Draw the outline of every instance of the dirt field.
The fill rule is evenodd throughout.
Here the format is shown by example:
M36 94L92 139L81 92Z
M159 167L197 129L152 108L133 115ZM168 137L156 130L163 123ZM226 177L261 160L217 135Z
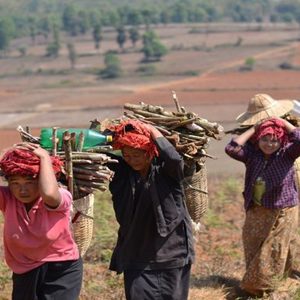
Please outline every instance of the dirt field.
M123 111L122 105L127 102L136 103L140 101L153 104L162 105L170 110L174 110L174 105L171 96L171 90L175 91L182 105L188 110L192 111L209 120L220 124L227 130L233 128L237 125L234 121L237 116L246 110L248 101L255 93L267 93L278 99L297 99L300 94L300 72L294 71L286 71L274 70L270 71L237 72L227 71L210 73L196 78L186 79L172 83L162 84L152 84L147 87L141 86L127 95L117 95L115 99L104 98L96 106L93 99L97 94L96 89L94 96L91 88L88 95L83 91L71 91L77 98L79 94L84 94L82 101L83 107L68 109L62 104L50 110L45 106L30 112L2 112L0 122L4 127L0 132L1 148L6 147L19 140L19 135L15 129L18 124L30 127L33 135L39 135L39 127L47 127L57 125L68 127L87 127L90 120L97 118L101 120L107 118L120 116ZM231 137L225 135L221 141L211 140L209 153L219 159L215 160L207 159L209 174L224 173L241 173L243 169L242 165L228 158L223 151L225 145ZM69 101L72 96L68 95Z
M90 37L80 37L73 40L80 55L75 71L71 72L68 65L67 52L64 47L58 59L44 58L45 42L42 38L38 39L35 45L28 47L27 57L18 57L17 47L25 41L16 41L13 46L15 50L7 57L1 60L0 97L0 149L20 140L15 128L19 125L29 126L34 134L38 135L40 127L58 126L65 127L88 127L91 119L97 118L101 120L120 116L123 112L123 103L128 102L135 103L141 101L162 106L174 111L174 106L170 91L175 90L181 105L207 119L222 124L226 130L235 126L235 117L246 109L247 102L255 93L268 93L278 99L282 98L297 99L299 95L300 70L279 70L278 65L283 62L288 62L297 67L300 62L300 51L297 28L285 25L272 26L266 25L262 27L251 25L233 26L229 24L217 25L178 25L160 26L155 28L162 40L171 50L161 63L155 65L156 76L140 76L135 72L143 56L127 42L126 51L119 54L124 71L124 77L113 81L103 81L86 71L94 67L103 68L103 53L109 49L117 49L114 32L110 30L105 31L100 53L95 52ZM224 145L231 137L225 136L222 141L211 141L210 154L217 156L218 161L208 160L209 173L222 172L242 172L242 167L234 162L228 161L223 152ZM242 72L238 70L248 56L255 59L254 71ZM186 77L186 73L195 71L200 74L195 77ZM239 37L243 40L240 46L234 46Z
M182 106L213 122L218 122L227 130L236 127L235 117L246 110L248 100L257 93L268 93L276 99L300 99L300 59L299 28L293 25L279 24L275 26L267 25L208 24L210 25L176 25L160 26L155 28L162 40L172 51L159 63L155 64L155 76L143 76L136 71L143 55L127 43L125 52L118 53L124 70L124 77L110 81L104 81L95 76L95 69L103 68L103 53L109 49L118 50L115 40L115 33L111 30L104 31L104 40L99 53L95 51L90 36L78 37L73 40L80 55L74 71L70 71L66 48L62 49L60 57L56 59L44 58L45 41L40 37L34 45L30 45L26 57L20 57L17 50L19 46L29 42L27 38L13 43L10 55L0 60L0 150L20 140L16 127L20 125L30 127L32 135L38 135L40 127L58 126L63 127L88 127L90 120L97 118L101 120L120 116L123 112L123 104L127 102L136 103L140 101L163 106L169 110L175 110L171 92L175 90ZM236 191L236 186L241 186L241 181L230 183L235 186L234 193L230 192L230 187L224 178L239 177L243 172L243 166L227 157L224 152L225 145L231 137L225 135L221 141L212 140L208 152L218 159L207 159L210 194L215 215L206 218L197 240L197 261L194 266L191 290L191 300L229 300L238 299L235 293L226 292L231 277L233 285L237 285L243 270L242 248L240 237L240 229L243 223L242 202L240 190ZM86 265L86 286L93 285L95 277L111 279L103 266L96 270L93 262ZM253 71L241 72L240 68L249 56L256 60ZM285 61L293 65L294 70L282 70L277 66ZM85 299L108 300L87 295ZM296 285L296 282L288 282L287 290ZM220 216L222 223L215 224ZM241 46L235 45L242 38ZM228 280L224 282L224 273ZM224 181L228 186L222 186ZM98 288L99 282L94 284Z

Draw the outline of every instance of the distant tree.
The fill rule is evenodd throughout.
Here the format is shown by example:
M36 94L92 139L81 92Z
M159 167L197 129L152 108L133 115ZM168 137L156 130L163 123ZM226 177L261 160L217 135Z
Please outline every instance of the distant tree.
M154 31L151 30L146 32L143 36L143 46L142 51L144 54L144 60L145 62L154 61L158 61L162 59L160 58L167 54L167 48L161 43L159 38Z
M41 18L38 23L38 28L39 32L43 35L45 39L48 39L49 33L50 35L51 28L51 24L50 20L48 16L45 16Z
M73 43L68 43L67 45L68 53L69 61L70 59L71 68L74 69L77 61L77 57L78 57L76 52L75 47Z
M169 24L171 20L171 16L169 10L165 9L167 10L163 10L160 14L160 22L165 25Z
M53 57L58 57L61 46L60 39L59 29L57 25L55 23L53 26L53 40L52 42L48 44L46 51L46 56Z
M27 54L27 50L26 46L20 46L18 49L19 52L21 57L25 56Z
M106 26L112 26L116 27L118 23L119 25L120 23L120 17L117 11L116 10L112 10L102 15L101 21L102 19L102 24Z
M14 24L11 18L9 17L4 17L0 18L0 51L3 52L8 49L10 42L10 41L14 35L15 29Z
M146 30L149 30L150 26L150 24L156 24L160 21L158 13L153 9L147 8L145 8L141 10L141 12L143 16L143 21L146 26Z
M132 43L133 47L135 47L136 46L136 42L140 39L140 35L137 27L131 27L129 30L129 37Z
M70 35L75 36L78 34L78 24L77 11L76 7L72 4L70 4L66 6L63 12L62 19L63 23L63 27L65 31L69 33Z
M83 10L82 10L78 12L78 22L79 30L81 34L85 34L89 28L90 26L90 24L87 12Z
M208 18L208 16L206 12L203 8L199 7L195 7L195 8L189 11L188 14L188 21L191 22L205 22Z
M92 32L95 45L95 48L98 50L100 47L100 43L102 39L102 29L100 24L98 23L93 26L93 30Z
M188 11L186 6L185 3L177 3L172 7L171 12L171 18L173 22L178 23L182 23L187 22L188 18Z
M36 27L37 26L36 23L36 19L33 17L29 17L28 19L30 34L30 35L33 45L35 42L37 32Z
M120 61L116 53L110 51L106 53L104 59L105 66L104 70L101 71L101 77L106 79L110 79L120 77L122 73L122 71Z
M253 57L249 57L245 59L244 66L243 64L240 68L240 71L252 71L254 67L255 63L255 59Z
M125 6L118 7L116 10L117 15L118 13L119 19L119 24L128 24L128 17L131 10L128 5L123 5Z
M100 11L94 10L93 10L89 12L89 18L90 26L93 28L95 25L100 24L101 24L102 20L102 17Z
M124 50L124 45L127 39L125 28L122 26L121 26L117 28L117 42L121 50Z
M279 22L280 19L279 14L274 14L274 13L270 15L270 21L271 23L275 23Z
M234 46L238 47L242 45L243 39L242 37L238 36L236 42L235 41Z
M129 11L128 16L128 24L130 25L134 25L136 26L142 24L143 20L143 17L139 10L134 9L134 10Z
M281 16L281 20L286 23L292 23L294 19L294 17L292 13L283 13Z

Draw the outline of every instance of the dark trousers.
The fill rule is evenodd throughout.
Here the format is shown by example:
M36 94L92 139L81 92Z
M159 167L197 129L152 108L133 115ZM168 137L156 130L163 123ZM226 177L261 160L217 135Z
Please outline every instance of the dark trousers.
M126 298L128 300L188 300L189 283L191 267L190 264L180 268L157 270L128 270L124 271L124 282Z
M82 258L74 261L48 262L28 272L21 274L17 274L13 273L12 280L13 278L13 285L12 300L74 300L78 299L80 292L82 283L83 269Z

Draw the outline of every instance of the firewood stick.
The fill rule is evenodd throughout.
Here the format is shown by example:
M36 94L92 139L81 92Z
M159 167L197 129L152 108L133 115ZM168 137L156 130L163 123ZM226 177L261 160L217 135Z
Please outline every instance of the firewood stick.
M53 127L52 130L53 130L52 133L52 155L55 156L57 155L57 148L59 140L57 138L57 128L59 127Z
M83 148L84 142L85 137L84 136L83 132L81 131L79 135L79 137L77 147L77 152L81 152Z
M68 189L72 195L73 196L74 196L73 181L73 173L72 156L72 152L70 139L71 137L69 132L67 131L66 130L63 134L63 141L65 152L65 168L67 173L67 177Z
M177 124L172 125L169 129L170 130L175 129L179 127L182 127L186 125L191 124L197 119L195 118L192 119L184 120L180 122Z
M76 183L77 185L81 186L85 186L94 188L99 189L104 185L102 184L89 181L81 180L83 179L79 180L77 178Z
M74 132L72 132L70 136L70 140L71 146L72 151L76 151L76 133Z
M182 112L181 108L179 104L179 101L174 90L173 92L172 90L172 94L173 98L176 108L177 112Z
M90 175L94 177L109 180L112 176L112 174L106 174L103 172L95 171L79 168L73 167L73 173L79 174L83 174Z
M79 190L88 194L94 193L96 190L96 189L84 186L79 186L78 188Z

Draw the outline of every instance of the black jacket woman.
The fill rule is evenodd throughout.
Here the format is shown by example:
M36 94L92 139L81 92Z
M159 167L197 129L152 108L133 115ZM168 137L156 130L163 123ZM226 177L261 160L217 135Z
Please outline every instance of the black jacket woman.
M126 299L134 300L162 299L185 300L188 296L190 269L194 258L193 241L190 219L185 205L182 185L183 175L183 159L165 137L154 127L140 122L131 120L123 122L115 128L114 148L122 150L122 156L117 157L119 163L109 166L116 172L110 186L115 213L119 225L118 240L111 259L110 269L120 273L124 272L124 282Z

